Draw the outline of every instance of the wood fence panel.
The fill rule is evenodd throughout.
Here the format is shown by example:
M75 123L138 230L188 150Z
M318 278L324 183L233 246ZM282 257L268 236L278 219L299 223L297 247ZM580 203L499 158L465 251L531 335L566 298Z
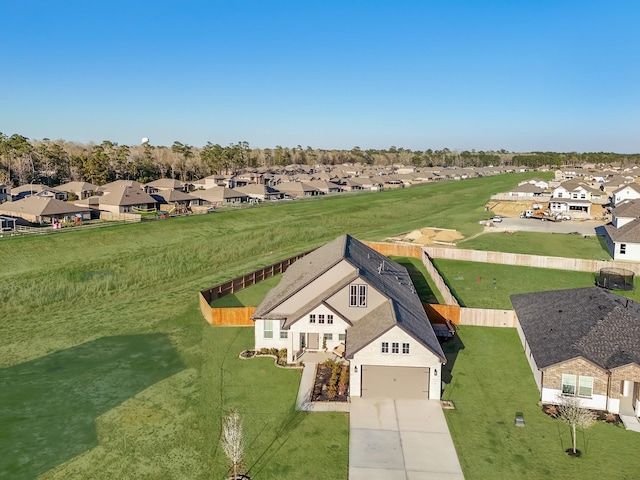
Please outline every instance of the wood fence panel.
M591 272L596 273L602 268L621 268L633 271L636 274L640 274L640 263L635 262L609 261L534 255L460 249L428 246L421 249L432 258L436 258L464 261L513 265L538 268Z
M386 256L393 256L408 257L421 258L421 246L413 244L392 243L378 242L363 242L368 246L378 252Z
M215 326L248 326L253 327L254 323L251 317L257 307L233 307L231 308L211 308L211 324Z
M212 314L211 310L210 303L205 294L209 292L200 292L199 297L199 304L202 315L207 322L211 324L213 323Z
M423 304L425 311L432 323L446 323L446 319L457 325L460 324L461 307L454 305L426 304Z
M469 325L491 327L516 327L516 318L515 311L511 310L482 309L478 308L470 308L464 307L460 309L460 325Z

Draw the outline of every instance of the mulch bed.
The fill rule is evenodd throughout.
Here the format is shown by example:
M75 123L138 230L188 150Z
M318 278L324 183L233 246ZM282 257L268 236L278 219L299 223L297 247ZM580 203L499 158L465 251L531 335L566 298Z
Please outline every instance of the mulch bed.
M343 388L338 387L335 396L332 398L328 395L330 382L333 367L322 364L317 365L314 387L311 397L311 401L326 402L347 402L348 398L348 381L349 365L341 365L341 375L347 375L347 379L346 386Z

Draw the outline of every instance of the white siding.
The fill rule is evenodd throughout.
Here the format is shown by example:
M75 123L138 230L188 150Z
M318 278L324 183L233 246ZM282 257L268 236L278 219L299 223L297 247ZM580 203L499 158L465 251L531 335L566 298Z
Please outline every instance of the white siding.
M640 244L634 243L627 243L622 242L618 243L615 243L615 247L613 256L614 260L629 261L640 261ZM622 243L626 246L624 254L620 253Z
M344 281L354 273L354 267L346 261L342 261L306 286L276 307L271 313L276 315L281 314L285 316L294 312L303 307L311 299L335 285Z
M384 303L388 301L388 298L384 296L379 292L373 288L362 279L358 278L326 300L326 303L350 321L354 323ZM349 307L349 301L350 285L367 285L367 302L366 307Z
M266 348L290 348L290 338L284 339L280 339L280 327L281 321L277 320L272 320L273 328L273 338L264 338L264 332L265 320L261 319L256 319L254 329L255 349ZM290 332L287 337L291 337Z
M362 365L376 365L422 367L429 367L431 373L430 377L429 394L429 399L440 399L441 387L441 363L438 357L397 326L389 331L355 354L351 361L350 390L351 396L357 397L361 396L361 383ZM402 343L410 343L410 354L402 354ZM381 353L382 342L389 342L389 353L385 354ZM399 343L399 353L390 353L393 342ZM357 366L358 372L354 372Z
M320 347L322 347L322 340L325 333L331 333L333 336L333 340L327 341L327 350L331 350L336 347L342 342L339 339L339 334L345 334L349 325L337 314L330 309L325 305L321 304L290 326L290 333L293 343L293 347L296 352L300 349L300 333L320 333ZM326 319L328 315L334 315L334 320L332 325L326 323ZM325 324L318 323L318 319L319 315L325 315ZM309 323L309 317L312 314L317 317L315 323Z

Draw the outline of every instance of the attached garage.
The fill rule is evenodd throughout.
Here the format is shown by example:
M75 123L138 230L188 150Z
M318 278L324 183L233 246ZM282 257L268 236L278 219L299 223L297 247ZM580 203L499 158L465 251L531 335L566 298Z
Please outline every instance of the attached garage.
M430 369L425 367L410 367L367 365L362 365L362 397L423 398L429 398L429 375Z

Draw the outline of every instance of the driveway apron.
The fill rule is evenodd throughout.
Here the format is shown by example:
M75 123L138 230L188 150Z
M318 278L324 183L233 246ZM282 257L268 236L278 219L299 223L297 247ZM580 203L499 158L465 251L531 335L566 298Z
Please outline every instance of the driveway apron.
M458 458L439 401L432 400L380 398L364 399L355 397L350 405L349 480L439 480L460 480L464 479Z

